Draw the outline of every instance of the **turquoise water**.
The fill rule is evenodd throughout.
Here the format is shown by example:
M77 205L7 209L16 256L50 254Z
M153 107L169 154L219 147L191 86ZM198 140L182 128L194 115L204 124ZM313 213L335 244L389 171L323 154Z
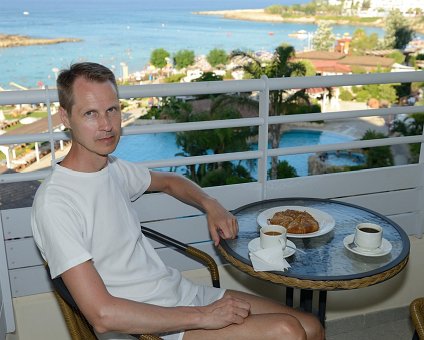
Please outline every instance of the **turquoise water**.
M114 70L117 77L122 75L121 62L127 63L130 73L142 70L148 61L153 49L161 47L172 53L182 49L192 49L197 55L206 54L213 48L222 48L229 52L235 49L272 51L280 44L285 42L302 51L307 44L307 40L298 40L287 35L302 29L312 32L316 30L316 24L272 23L251 22L225 19L218 16L203 16L192 14L193 11L257 8L263 8L276 3L275 0L107 0L100 1L92 0L18 0L0 0L0 33L28 35L43 38L71 37L82 39L82 42L9 48L0 49L0 87L14 89L9 83L14 82L27 87L35 87L42 83L54 87L55 79L54 68L63 68L76 61L88 60L102 63ZM337 34L352 33L358 27L348 26L333 26L333 32ZM382 29L365 27L367 34L375 32L382 37L384 33ZM276 2L282 4L290 4L309 1L286 0Z
M148 134L128 136L123 136L117 148L113 154L120 158L135 162L142 161L163 159L174 158L177 153L183 151L175 145L175 133L160 133L158 134ZM280 143L280 147L287 147L336 143L349 141L354 139L352 137L324 131L296 130L291 130L283 134ZM295 167L299 176L308 176L308 170L307 163L310 153L306 154L280 156L279 159L288 161L291 165ZM350 160L346 158L344 163L339 157L338 162L345 165L350 164ZM252 150L257 150L257 144L252 144ZM253 169L252 176L256 177L256 169Z

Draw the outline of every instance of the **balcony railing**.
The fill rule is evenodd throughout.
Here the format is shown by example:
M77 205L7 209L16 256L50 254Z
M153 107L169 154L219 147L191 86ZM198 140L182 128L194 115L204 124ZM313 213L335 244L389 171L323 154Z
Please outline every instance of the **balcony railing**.
M365 206L393 219L410 235L421 237L424 229L423 189L424 157L422 151L417 164L413 164L345 173L278 180L268 180L267 175L268 158L274 156L364 148L388 145L421 143L421 150L424 138L422 134L404 137L394 137L364 141L358 140L341 143L280 148L273 149L268 147L268 133L270 124L342 120L360 117L383 116L424 112L424 106L410 106L376 109L277 116L269 116L269 91L281 89L321 88L373 84L424 82L424 71L415 72L355 75L269 79L265 77L255 80L230 81L177 84L120 86L120 98L138 98L199 95L208 94L255 92L259 93L259 113L257 117L214 121L133 126L123 128L123 135L202 130L239 127L258 127L258 150L191 157L164 159L142 162L151 168L242 160L258 160L257 182L206 189L224 204L225 208L232 209L265 198L287 197L297 195L335 199ZM8 333L15 329L12 298L49 291L48 279L32 238L30 223L30 207L4 210L0 209L0 232L4 237L0 246L0 283L4 307L0 312L0 323L4 317ZM201 213L163 194L142 195L134 204L142 223L191 244L196 244L216 258L218 258L206 229L198 226L205 222ZM48 111L49 127L47 132L22 135L0 135L0 145L9 145L49 141L52 152L52 166L56 163L54 142L70 139L67 133L53 131L51 104L58 101L56 89L44 90L10 91L0 92L0 105L17 104L35 104L44 103ZM51 170L42 170L33 172L5 174L0 175L0 184L44 179ZM160 249L169 262L177 261L174 253L165 249ZM191 264L178 269L186 270L191 269ZM411 297L405 293L403 304ZM420 272L421 264L417 270L410 269L414 273ZM405 291L411 291L407 285Z
M424 71L413 72L315 77L298 77L271 79L266 77L256 80L226 81L195 83L125 86L121 86L119 90L121 99L128 98L159 97L229 93L252 92L256 90L259 94L259 116L255 118L247 118L212 121L152 125L146 126L132 126L123 128L123 135L201 130L238 127L255 126L259 127L258 150L201 156L158 160L144 162L146 166L151 167L180 166L185 165L249 159L258 160L258 182L262 183L266 182L267 166L267 158L273 156L330 151L346 149L365 148L386 145L421 143L424 139L422 135L381 139L343 143L270 149L268 147L268 128L270 124L281 124L297 122L329 121L343 119L372 116L383 116L424 112L424 106L410 106L365 110L305 114L297 115L268 116L269 91L282 89L286 90L325 87L349 86L371 84L403 83L410 82L424 82ZM58 101L56 88L43 90L13 91L0 92L0 105L13 104L35 104L44 103L48 111L49 123L49 130L43 133L26 135L0 136L0 145L5 145L49 141L52 146L59 140L69 140L69 135L65 132L55 132L51 123L51 104ZM1 183L42 179L47 175L49 170L28 173L4 174L0 176ZM52 154L52 163L56 162L54 148Z

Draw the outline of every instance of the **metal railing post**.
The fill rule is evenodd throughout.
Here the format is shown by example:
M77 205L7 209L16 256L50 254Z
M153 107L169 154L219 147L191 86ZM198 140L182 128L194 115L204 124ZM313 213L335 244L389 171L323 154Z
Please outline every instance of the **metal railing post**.
M258 159L258 181L262 186L262 199L266 199L267 174L268 152L268 134L269 128L268 124L269 110L269 92L268 77L264 75L260 78L265 82L264 90L260 91L259 102L259 117L263 119L263 123L258 127L258 151L261 151L262 157Z
M51 110L51 104L48 86L46 86L45 89L45 102L47 110L48 124L49 141L50 145L51 155L51 162L52 168L55 164L55 141L53 133L53 126Z

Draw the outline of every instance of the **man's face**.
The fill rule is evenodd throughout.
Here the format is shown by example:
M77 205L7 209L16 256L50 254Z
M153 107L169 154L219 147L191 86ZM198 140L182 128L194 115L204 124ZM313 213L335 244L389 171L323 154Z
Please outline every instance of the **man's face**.
M61 108L61 114L62 120L65 126L71 129L73 147L78 152L78 156L88 160L99 156L103 157L113 152L118 144L121 132L121 115L120 106L116 90L110 81L101 82L90 81L80 77L75 82L73 86L74 102L70 116Z

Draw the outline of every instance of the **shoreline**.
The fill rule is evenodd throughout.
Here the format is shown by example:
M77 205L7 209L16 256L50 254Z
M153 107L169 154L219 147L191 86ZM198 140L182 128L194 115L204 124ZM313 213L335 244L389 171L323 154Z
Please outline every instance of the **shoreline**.
M271 14L265 13L265 9L244 9L240 10L228 10L208 11L204 11L192 12L196 15L215 16L222 16L226 19L239 20L251 21L262 22L282 22L280 23L288 22L311 23L315 22L315 17L291 18L284 18L277 14Z
M229 10L207 11L202 11L192 12L196 15L213 16L221 16L225 19L234 20L239 20L260 22L279 23L317 23L321 20L313 16L309 17L285 18L278 14L273 14L265 13L265 9L244 9L240 10ZM353 22L347 19L331 20L325 20L332 24L337 25L342 25L363 26L384 28L385 24L385 18L380 18L374 22L369 23L365 22ZM424 27L414 25L414 23L410 21L411 26L418 34L424 34Z
M39 45L43 45L56 44L70 42L79 42L83 39L73 38L54 38L50 39L42 38L35 38L28 36L8 34L0 34L0 48L6 48L26 46Z

